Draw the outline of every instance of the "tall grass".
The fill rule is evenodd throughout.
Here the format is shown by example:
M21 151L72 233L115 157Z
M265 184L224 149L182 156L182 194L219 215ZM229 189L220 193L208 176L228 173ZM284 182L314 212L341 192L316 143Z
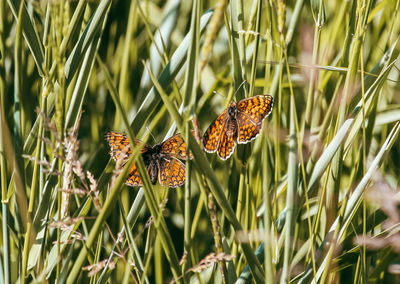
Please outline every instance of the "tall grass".
M393 283L399 280L398 264L400 248L398 243L400 154L398 135L400 130L399 43L400 28L399 1L226 1L109 1L36 1L0 0L0 105L1 222L0 283L65 283L164 283L168 282L287 283ZM186 185L174 190L151 184L140 154L140 147L135 147L125 167L110 160L104 134L110 130L124 132L132 139L139 138L153 145L178 132L182 133L195 159L186 161ZM201 135L230 101L268 92L274 97L274 110L265 122L260 136L251 143L238 146L234 155L226 162L202 150ZM124 183L131 163L136 163L145 184L140 188L127 187Z

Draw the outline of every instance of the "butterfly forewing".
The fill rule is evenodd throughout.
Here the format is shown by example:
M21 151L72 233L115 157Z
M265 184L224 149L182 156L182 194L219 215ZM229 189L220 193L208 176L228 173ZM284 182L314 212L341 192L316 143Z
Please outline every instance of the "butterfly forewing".
M215 152L218 146L220 140L221 134L223 131L225 123L226 123L227 110L226 108L209 127L206 131L203 137L203 143L205 151L209 152L210 153Z
M114 132L110 132L106 133L105 138L108 142L110 147L110 156L116 161L122 158L122 159L127 160L131 154L132 150L130 145L129 140L126 135Z
M111 150L110 151L110 155L113 159L117 161L118 160L122 157L123 158L121 159L127 160L132 153L132 149L131 147L129 138L125 134L114 132L107 132L105 136L105 138L108 142ZM141 153L142 153L148 150L151 146L147 144L144 144L142 150L141 148ZM136 139L135 138L134 143L137 146L143 144L142 140ZM124 156L121 155L125 152Z
M160 152L164 154L167 154L174 157L181 159L186 159L187 155L187 149L186 151L187 146L186 143L180 134L175 134L177 135L172 136L162 143ZM190 158L192 158L192 156L190 153Z
M248 115L249 119L251 119L253 123L257 124L261 124L264 119L269 115L272 109L273 105L273 97L269 95L259 95L248 98L242 100L237 103L237 108L238 112L243 112Z
M185 182L185 166L180 160L173 158L162 158L159 165L159 181L161 185L171 187L177 187L183 185Z

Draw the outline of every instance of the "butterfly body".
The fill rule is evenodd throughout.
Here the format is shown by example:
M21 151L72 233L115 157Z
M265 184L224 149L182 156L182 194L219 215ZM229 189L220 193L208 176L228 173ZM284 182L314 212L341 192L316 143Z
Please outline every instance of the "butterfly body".
M144 143L141 153L142 158L152 183L154 186L159 181L162 186L175 187L183 185L185 181L185 166L179 159L186 159L186 144L180 134L176 134L163 142L155 145L154 147ZM132 152L129 140L125 134L113 132L107 132L106 137L111 149L110 154L114 160L122 159L125 161L128 159ZM143 183L135 163L133 163L129 172L126 182L127 185L132 186L142 186ZM143 144L143 142L139 140L135 140L135 145ZM121 153L125 153L124 157Z
M230 137L234 138L235 139L237 135L238 126L236 118L237 112L236 107L236 103L234 102L232 102L229 107L228 110L228 115L226 123L227 125L227 130L226 134Z
M160 158L158 154L154 151L153 151L153 147L152 149L148 150L154 153L147 153L149 152L142 153L142 157L146 168L148 169L148 173L151 181L154 186L157 182L158 176L158 170L160 162Z
M162 152L162 144L158 144L154 146L146 149L146 151L141 154L146 168L148 169L148 173L151 181L154 186L157 182L159 171L160 166L163 162L163 159L168 159L170 155L163 153Z
M227 109L225 109L209 127L206 131L203 137L204 150L210 153L217 151L219 157L224 160L228 159L233 153L237 143L244 144L249 142L258 136L262 127L263 120L269 115L272 110L273 102L273 97L269 95L258 95L235 102L231 102Z

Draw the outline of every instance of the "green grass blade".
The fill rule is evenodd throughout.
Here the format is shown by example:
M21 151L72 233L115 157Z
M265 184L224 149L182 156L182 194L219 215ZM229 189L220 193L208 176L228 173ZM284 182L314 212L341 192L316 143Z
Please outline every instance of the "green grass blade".
M100 3L87 26L80 37L79 41L75 44L74 48L67 60L64 71L66 79L67 86L76 72L78 67L81 63L85 57L85 53L95 40L96 34L98 34L101 30L104 25L104 22L107 16L107 13L112 2L108 0L105 0L100 2Z
M24 36L33 57L36 63L36 66L39 73L42 77L44 74L43 66L44 60L44 56L43 47L39 39L38 33L34 27L25 5L22 5L21 24L22 28L22 32ZM8 0L9 6L13 14L16 19L18 18L18 14L20 3L25 1L17 0Z
M185 62L190 40L191 40L191 33L188 33L182 41L179 47L177 48L166 67L163 70L158 78L158 80L162 88L166 89L174 79ZM145 123L149 116L160 102L158 99L157 91L153 86L141 104L136 114L131 123L131 127L133 128L134 132L138 132ZM200 31L204 32L206 26L212 15L212 11L208 11L201 17L200 24Z

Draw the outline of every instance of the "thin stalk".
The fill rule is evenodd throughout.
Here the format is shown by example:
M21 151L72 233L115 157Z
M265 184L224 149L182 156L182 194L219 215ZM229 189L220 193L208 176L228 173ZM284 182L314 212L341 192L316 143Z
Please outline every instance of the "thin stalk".
M364 176L366 172L366 165L367 161L366 154L367 145L366 138L366 117L365 110L366 106L365 99L365 95L364 72L364 61L363 50L361 47L360 54L360 67L361 71L360 76L361 86L362 108L361 110L362 114L362 166L362 175ZM361 260L361 272L362 270L361 278L363 283L367 283L368 269L366 261L366 251L367 247L365 241L362 246L361 255L360 254ZM367 200L363 199L362 223L363 227L363 231L362 233L364 238L367 238L366 221L367 223L367 206L366 201Z
M285 283L290 282L290 270L291 268L290 263L291 255L293 250L294 242L294 228L296 220L297 198L297 167L298 161L297 152L298 148L297 146L295 103L293 93L290 97L290 118L289 141L288 173L288 184L286 200L286 210L287 208L285 227L285 240L283 262L283 269L281 278L279 283Z
M130 81L129 66L130 47L133 42L132 38L134 30L134 23L137 18L136 5L136 1L131 1L129 11L129 15L127 27L124 44L123 52L121 60L121 64L119 81L118 88L118 93L123 104L123 106L128 107L131 101L130 96L128 89L129 79ZM119 113L117 112L115 117L114 124L114 129L120 129L121 119Z
M185 275L185 272L190 265L191 257L191 208L190 204L191 200L191 163L188 155L187 157L186 162L186 180L184 190L185 188L184 201L184 257L186 257L186 260L182 266L182 274ZM189 141L188 137L189 131L187 131L185 137L185 141ZM190 125L188 121L186 124L186 129L190 129ZM188 147L186 150L189 151Z
M305 189L309 188L308 187L307 182L307 176L304 161L302 147L303 143L302 141L301 132L298 121L298 117L297 112L295 107L293 110L293 114L295 117L294 121L295 123L295 130L297 142L297 153L300 163L300 168L302 176L302 182ZM314 277L316 280L316 265L315 260L314 237L314 233L312 229L310 206L308 194L308 190L304 190L305 202L307 214L308 218L307 219L308 228L310 236L311 259L313 268ZM290 92L290 96L294 101L295 97L292 84L290 68L288 62L287 54L285 53L286 70L288 78L289 88ZM297 201L297 204L301 203Z
M3 129L6 123L5 114L5 101L6 87L4 63L5 59L5 41L4 28L6 19L5 14L5 0L0 0L0 75L0 175L2 218L2 238L3 260L3 267L2 272L4 276L3 280L5 284L11 283L10 266L10 250L9 231L8 221L9 219L8 215L7 185L7 167L5 153L5 140L4 142L5 132Z
M218 220L217 210L214 197L211 192L207 188L208 194L208 208L212 226L214 239L217 252L222 254L223 250L222 239L219 221ZM221 271L222 277L225 281L225 263L222 261L219 262L219 267Z
M16 194L23 192L23 184L22 180L23 176L20 171L24 168L21 161L22 149L21 140L22 142L22 128L23 130L21 115L21 104L22 82L22 19L24 5L24 1L21 1L19 10L15 43L15 55L14 92L14 114L13 118L14 122L13 129L14 158L14 176L20 176L15 178L14 184ZM22 266L20 266L20 279L21 283L25 283L28 248L28 246L23 248L23 253ZM20 213L22 217L25 212L22 212L23 208L22 207ZM29 216L26 217L29 221Z
M361 40L359 34L356 34L354 38L350 55L350 60L345 82L343 93L343 97L340 101L339 113L336 121L335 132L340 128L346 119L347 105L354 90L355 74L356 76L361 44ZM340 146L336 154L333 159L330 174L330 178L328 182L327 193L326 197L327 223L328 227L331 225L338 211L337 207L338 203L339 190L341 182L341 174L343 163L343 146Z
M239 186L238 191L238 195L236 203L237 204L236 211L236 217L239 222L243 221L242 220L243 204L245 201L244 194L245 196L244 190L245 192L245 178L244 171L245 171L244 167L240 167ZM238 243L234 241L232 248L232 254L237 255L238 255ZM241 266L237 266L238 270ZM240 259L236 259L237 262Z
M243 30L243 5L242 0L230 1L231 13L231 25L230 44L232 63L232 69L233 73L232 76L234 80L234 90L238 90L236 99L238 100L246 97L246 88L239 88L240 84L244 81L246 77L245 60L245 53L244 38L243 34L237 32Z
M262 1L257 1L257 6L256 27L255 32L256 30L255 39L254 37L255 46L252 61L252 65L250 79L250 86L249 97L253 96L256 76L257 66L257 62L258 52L260 44L260 30L262 6Z
M118 201L122 219L124 226L121 231L128 235L127 239L130 244L128 245L134 249L129 249L129 257L128 261L124 256L124 262L127 267L131 267L127 264L133 261L137 264L135 270L139 279L143 277L143 262L138 251L131 229L125 230L125 228L133 228L129 224L130 220L132 220L133 213L135 212L137 207L137 203L140 202L143 204L142 199L144 202L143 189L136 197L134 206L131 207L130 211L127 217L124 209L122 205L122 201L120 200ZM130 268L126 273L131 276L131 277L135 283L139 283ZM142 283L144 282L149 283L147 277L145 277Z
M187 151L189 152L190 143L189 136L190 123L189 118L195 117L196 103L196 95L197 83L201 81L198 76L200 71L198 66L200 45L200 17L202 2L201 0L194 0L193 5L190 28L191 34L191 41L187 53L187 67L185 77L185 84L186 86L183 98L183 112L186 119L184 125L183 134L187 143ZM190 265L191 255L191 238L190 234L191 222L191 209L190 205L191 197L191 164L189 154L186 161L186 177L184 203L184 256L186 260L182 266L182 275L189 281L188 275L184 273Z
M263 202L265 207L264 212L264 255L265 279L266 283L275 283L276 270L273 263L274 242L273 231L271 222L272 218L271 214L270 195L268 181L267 176L270 175L268 164L267 162L264 162L262 169L263 169L262 176ZM268 145L264 140L262 144L263 146L262 150L263 162L268 160ZM265 135L263 135L263 139L265 140Z
M64 73L65 63L65 58L60 54L56 52L55 55L55 59L57 63L57 76L59 84L59 88L56 97L56 111L55 115L58 138L58 155L63 158L64 152L62 144L64 137L65 106L66 90L66 81ZM54 31L55 42L54 43L56 48L61 45L63 36L64 3L60 1L57 5L53 6L53 19L56 23ZM63 188L63 176L59 174L58 179L57 206L58 210L57 215L57 220L60 221L64 218L63 213L64 209L63 193L59 190ZM62 260L61 251L61 230L58 226L57 231L57 253L58 259ZM61 268L61 261L58 261L56 268L56 279L60 279ZM63 171L63 160L58 158L58 170L61 174Z
M154 262L156 279L156 283L162 283L164 279L163 278L163 251L161 242L159 237L157 237L155 238L154 247Z
M273 121L274 123L274 132L275 136L274 143L275 157L274 166L275 164L274 171L274 183L275 187L274 189L275 195L275 199L278 188L277 189L281 175L281 144L280 140L278 138L281 127L282 105L282 89L283 63L283 51L281 48L279 58L279 67L277 71L278 81L279 83L277 93L278 91L278 101ZM274 211L272 215L277 216L277 205L275 202L274 207Z
M318 68L311 68L309 85L307 97L305 116L305 129L312 129L312 125L313 121L312 122L313 107L315 99L316 93L315 87L316 83L316 79L318 75ZM316 65L319 63L318 61L320 46L320 39L322 27L322 17L323 17L322 13L322 9L323 5L322 0L320 0L319 5L319 9L316 21L315 20L314 35L313 51L312 60L312 65Z
M28 213L29 217L27 225L27 229L25 235L24 243L23 262L23 267L27 268L27 263L29 255L29 250L31 246L31 236L36 235L32 226L32 219L36 197L38 189L39 181L39 173L40 167L39 163L40 159L40 155L42 151L41 147L42 145L42 141L41 137L42 137L44 121L43 120L43 115L38 114L41 116L40 121L36 149L34 165L31 187L31 192L29 202ZM42 98L42 109L45 109L46 96L43 93Z

